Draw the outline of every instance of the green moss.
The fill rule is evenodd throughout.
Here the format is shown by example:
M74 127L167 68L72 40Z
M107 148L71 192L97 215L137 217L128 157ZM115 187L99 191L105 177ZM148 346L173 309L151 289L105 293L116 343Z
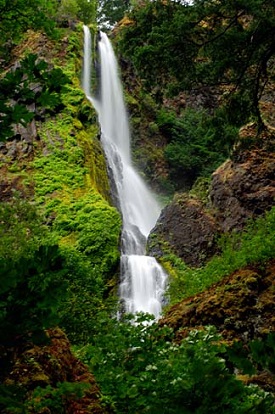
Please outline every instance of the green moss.
M209 199L209 190L211 179L211 177L198 177L189 193L192 197L197 198L205 205L208 203Z
M54 238L61 248L70 270L67 280L68 284L68 294L59 309L62 326L73 343L85 342L94 330L94 315L101 309L105 309L108 283L116 277L119 263L119 246L121 226L120 214L110 203L110 192L105 159L98 137L99 133L95 112L80 87L80 60L79 51L82 45L82 28L70 36L65 62L61 62L61 68L72 81L61 94L63 108L54 116L39 126L40 145L32 163L35 200L44 214L45 220L50 226Z
M96 125L91 125L88 131L80 131L77 136L78 142L83 151L85 160L85 165L87 169L86 181L86 185L94 188L110 202L110 190L105 159L103 151L99 141L96 137L98 134L98 129Z

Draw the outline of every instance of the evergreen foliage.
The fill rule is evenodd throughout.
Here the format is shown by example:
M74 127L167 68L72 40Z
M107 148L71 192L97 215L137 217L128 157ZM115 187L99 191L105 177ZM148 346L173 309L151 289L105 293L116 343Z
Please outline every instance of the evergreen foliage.
M59 20L66 19L69 21L74 21L79 20L86 24L91 24L96 22L97 6L97 0L93 0L89 1L85 0L61 0L60 6L59 6L57 15Z
M274 40L275 10L273 1L257 0L232 2L228 0L222 2L204 1L194 1L190 4L182 1L145 0L136 4L128 14L128 19L120 28L116 41L123 60L128 62L139 80L140 96L145 92L154 99L157 107L175 107L177 114L164 133L169 145L164 149L169 168L170 176L169 184L176 180L176 190L187 190L197 176L204 176L213 171L219 162L227 157L237 136L236 129L252 120L256 121L259 131L265 127L259 107L264 88L273 78ZM203 122L196 120L194 126L190 120L190 108L198 111L197 118L201 117L201 111L207 110ZM181 98L187 98L184 104L177 104ZM201 95L209 97L205 102L200 99ZM191 129L186 135L185 126ZM145 110L143 116L150 118ZM181 126L186 136L180 133ZM202 165L204 157L208 161ZM145 153L141 148L140 153Z
M208 176L216 167L222 163L225 158L229 156L232 144L235 140L237 133L237 129L227 123L225 123L218 110L214 116L207 115L206 111L197 111L189 109L185 111L181 117L176 116L173 112L169 112L161 110L157 117L157 123L160 129L167 138L168 144L165 148L164 154L169 166L170 179L176 190L184 187L183 182L191 186L199 176Z
M109 29L122 19L129 8L130 2L129 0L98 0L98 23L101 28L105 28Z
M196 0L190 5L170 0L165 2L158 0L152 2L148 0L133 9L129 16L133 23L123 28L119 44L121 50L126 57L130 58L139 75L145 82L145 86L150 90L157 85L161 85L165 95L167 82L170 88L173 83L178 90L191 89L200 85L227 85L229 94L227 99L231 114L235 117L240 109L244 109L244 99L247 107L246 112L242 111L242 123L251 115L255 115L261 123L258 105L263 86L268 78L268 63L274 54L274 5L272 1L255 0L235 2L229 1L217 2Z
M55 23L53 17L56 11L57 4L56 0L27 0L29 1L21 0L12 1L6 0L0 0L0 14L1 18L0 33L1 42L0 43L0 58L6 60L12 47L19 42L23 34L29 29L40 30L44 31L49 35L54 35Z

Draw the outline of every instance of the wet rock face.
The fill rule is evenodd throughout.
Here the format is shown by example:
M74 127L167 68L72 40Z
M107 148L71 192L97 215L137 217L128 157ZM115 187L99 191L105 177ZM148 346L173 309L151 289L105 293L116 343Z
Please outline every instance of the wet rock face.
M210 257L216 252L215 241L217 230L215 222L211 216L205 212L201 202L184 196L177 198L163 210L156 226L153 230L151 234L156 234L161 243L155 242L155 238L149 238L149 248L150 254L156 257L161 257L163 253L161 245L163 242L169 245L174 253L181 258L190 266L200 266Z

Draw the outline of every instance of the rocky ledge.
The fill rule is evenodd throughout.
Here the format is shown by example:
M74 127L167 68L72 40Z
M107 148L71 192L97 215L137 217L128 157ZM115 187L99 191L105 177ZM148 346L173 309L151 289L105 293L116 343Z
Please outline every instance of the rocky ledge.
M257 339L263 340L271 332L275 333L275 260L271 260L267 264L260 267L247 267L237 271L201 293L186 299L171 307L163 319L159 321L161 326L167 325L175 331L175 340L180 341L193 329L203 329L208 325L215 326L225 342L231 347L236 341L245 350L250 341ZM245 375L239 376L244 382L257 384L266 390L275 393L275 378L274 373L259 366L257 372L251 376ZM238 355L242 351L238 350Z

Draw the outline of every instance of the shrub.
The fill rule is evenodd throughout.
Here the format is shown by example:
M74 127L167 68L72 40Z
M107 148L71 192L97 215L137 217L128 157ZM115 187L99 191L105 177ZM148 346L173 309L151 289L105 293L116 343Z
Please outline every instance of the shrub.
M272 396L255 387L247 387L237 379L227 368L224 358L226 351L214 329L209 327L204 331L193 331L180 344L172 342L173 336L172 329L165 327L161 328L146 317L141 315L134 323L129 318L121 323L114 322L103 325L101 331L94 339L94 344L85 347L78 351L78 355L88 362L100 386L106 402L111 405L115 413L152 413L174 414L184 413L189 414L230 413L269 413L272 406Z
M30 334L41 336L43 330L57 323L58 319L57 310L65 290L64 277L67 271L65 261L58 246L52 240L34 206L25 201L16 199L9 203L0 203L0 212L1 218L0 229L1 233L0 254L0 316L1 344L11 345L17 340Z

